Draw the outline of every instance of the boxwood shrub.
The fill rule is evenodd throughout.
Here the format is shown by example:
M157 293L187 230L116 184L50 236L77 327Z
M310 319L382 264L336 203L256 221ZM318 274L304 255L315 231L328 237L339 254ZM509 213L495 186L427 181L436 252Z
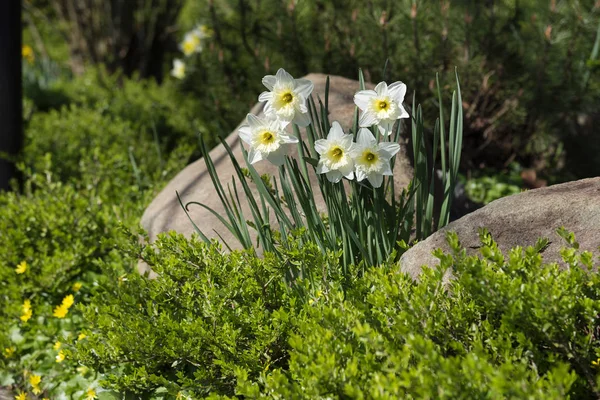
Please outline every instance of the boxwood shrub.
M134 234L128 245L120 249L131 260L144 259L158 275L151 280L132 270L124 276L116 266L103 263L109 281L121 280L119 285L107 286L82 310L90 336L77 344L69 356L103 375L103 387L132 398L324 398L466 398L595 398L598 393L600 279L592 269L594 262L591 254L568 247L562 254L567 268L543 263L540 253L546 243L541 239L535 247L514 249L504 256L487 233L482 231L481 256L466 256L455 235L449 234L452 254L436 253L442 262L438 269L426 269L417 283L399 271L398 265L385 265L365 271L357 267L352 283L321 273L337 269L334 256L321 254L315 246L298 244L286 254L286 264L267 254L263 259L247 252L222 253L216 244L209 246L173 233L161 236L153 246L139 245ZM300 265L311 275L290 280L289 271ZM445 285L442 277L446 269L452 268L456 279Z

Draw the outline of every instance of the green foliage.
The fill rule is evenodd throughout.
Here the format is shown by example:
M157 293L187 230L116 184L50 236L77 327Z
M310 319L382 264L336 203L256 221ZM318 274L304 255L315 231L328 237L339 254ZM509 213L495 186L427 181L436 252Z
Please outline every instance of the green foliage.
M522 192L523 180L520 174L521 170L520 166L513 164L508 171L504 171L500 173L495 173L491 170L478 171L475 177L469 179L461 178L463 180L466 193L470 200L484 205L489 203L494 200L514 194Z
M218 247L172 234L160 237L153 247L140 247L134 235L123 251L135 261L140 255L158 274L151 280L130 271L117 287L109 287L83 311L91 333L86 341L79 342L73 356L80 362L103 373L105 387L140 398L173 398L178 395L217 398L424 398L593 398L598 392L600 344L597 334L600 305L600 277L589 270L593 264L592 254L566 249L563 255L569 269L542 263L541 254L547 240L527 249L514 248L505 257L484 230L480 257L467 257L455 235L448 238L454 252L447 254L437 253L442 265L434 270L426 269L416 283L392 264L370 269L350 283L343 283L340 274L323 274L343 268L312 245L283 250L289 263L314 272L314 285L300 278L288 286L283 278L288 266L268 253L263 260L247 252L223 255ZM445 285L443 276L450 267L456 279ZM104 269L114 279L122 272L109 265Z
M118 227L113 210L95 193L58 182L51 173L47 172L29 176L24 193L0 193L0 207L2 214L0 221L0 241L3 245L0 254L0 291L3 305L0 311L0 349L3 353L0 359L0 386L11 384L23 391L31 391L27 375L36 374L42 377L41 385L44 395L72 394L87 390L95 380L95 375L85 370L76 371L77 365L69 358L61 362L55 361L60 351L66 352L88 328L76 306L87 303L96 292L98 283L104 279L98 264L98 260L108 260L114 257L113 244L107 240L117 235ZM53 316L53 311L69 295L73 295L75 304L63 319ZM31 318L23 321L23 304L27 299L31 305ZM26 261L26 270L20 274L16 271L17 265ZM62 343L60 349L54 346L57 341Z

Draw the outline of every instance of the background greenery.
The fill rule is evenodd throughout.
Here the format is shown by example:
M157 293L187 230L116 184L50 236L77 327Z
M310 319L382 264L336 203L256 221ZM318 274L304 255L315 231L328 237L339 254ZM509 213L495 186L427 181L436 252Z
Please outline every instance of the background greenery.
M299 280L292 291L280 278L287 267L271 256L261 260L248 253L220 254L218 249L174 235L163 235L152 249L139 244L138 223L144 209L165 183L195 157L198 131L211 146L232 130L255 102L262 76L282 66L295 75L318 71L355 78L359 65L373 81L381 80L386 57L389 80L403 79L423 102L426 116L433 116L436 103L432 79L438 71L444 75L458 66L462 79L466 131L463 172L466 192L482 204L523 188L522 171L529 168L549 182L600 174L600 139L594 129L600 92L595 47L600 10L594 1L324 1L181 1L176 25L164 27L162 75L88 60L74 69L70 44L63 35L70 21L59 18L51 0L25 1L24 41L34 49L34 60L24 59L26 145L20 161L25 183L22 189L0 194L0 386L33 397L30 374L42 375L40 398L84 398L91 387L99 398L259 398L396 398L406 396L429 398L597 398L600 385L598 333L598 274L540 264L538 249L517 249L502 257L488 236L482 234L482 261L458 253L442 257L443 266L455 265L456 280L444 291L441 271L429 271L415 284L388 264L343 283L338 274L318 275L321 270L337 271L336 258L308 246L289 249L288 262L315 271L317 287ZM183 34L199 23L207 24L214 32L202 53L187 61L191 71L182 82L166 75ZM562 254L570 265L598 266L598 259L571 249ZM64 320L51 316L54 308L70 293L76 301ZM149 281L134 270L140 256L161 275ZM31 299L33 315L26 323L21 320L23 300ZM14 270L22 260L29 265L24 275ZM55 362L59 351L64 350L65 361Z

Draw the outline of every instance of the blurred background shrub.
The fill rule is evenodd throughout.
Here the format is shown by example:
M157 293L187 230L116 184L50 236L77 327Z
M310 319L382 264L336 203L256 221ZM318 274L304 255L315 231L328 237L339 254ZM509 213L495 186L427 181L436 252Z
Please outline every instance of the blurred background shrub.
M186 58L186 76L180 84L169 83L176 95L164 99L164 103L176 102L179 96L189 95L196 101L195 116L208 127L213 138L230 132L255 102L262 76L283 66L294 75L321 72L355 78L360 66L371 81L381 80L387 59L387 78L404 80L431 113L436 103L432 79L437 71L443 76L457 67L462 76L465 113L465 145L463 169L468 170L486 167L502 170L514 161L543 175L563 180L600 174L600 134L592 130L598 118L600 83L598 79L598 50L600 27L600 4L594 0L552 0L442 1L274 0L137 0L124 6L119 1L75 0L25 0L26 42L30 43L36 54L49 57L79 76L98 63L107 74L120 74L109 80L108 88L128 85L126 76L137 80L149 77L158 82L175 80L167 76L173 59L182 57L177 44L198 24L204 24L212 34L206 40L203 51ZM43 93L28 90L28 94L44 109ZM80 88L79 95L97 90L87 85ZM145 83L152 90L165 90Z

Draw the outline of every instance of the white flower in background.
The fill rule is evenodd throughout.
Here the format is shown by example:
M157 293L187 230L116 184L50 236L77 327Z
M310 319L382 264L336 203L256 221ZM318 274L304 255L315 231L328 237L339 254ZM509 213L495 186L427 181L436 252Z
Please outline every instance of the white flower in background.
M195 53L199 53L202 51L202 47L201 38L196 30L192 30L194 31L189 32L184 36L184 40L180 44L180 48L184 55L187 57Z
M192 33L197 36L200 40L208 38L212 36L212 31L208 26L202 24L195 27Z
M393 175L391 168L390 161L400 149L400 144L393 142L383 142L377 143L377 141L369 129L361 128L358 133L356 146L357 146L356 154L354 159L356 171L356 177L359 182L367 178L373 187L378 188L382 185L384 175L389 176Z
M307 98L309 97L314 87L313 83L306 79L295 79L283 69L278 69L276 76L268 75L263 78L262 84L270 90L261 93L258 99L262 102L267 102L264 111L267 116L273 118L277 118L288 122L292 122L300 126L304 127L310 124L310 120L306 103Z
M179 59L174 59L173 62L173 68L171 71L171 75L176 78L178 79L182 79L185 77L186 73L186 67L185 62Z
M395 82L388 87L385 82L381 82L372 90L363 90L356 93L354 97L354 102L362 111L359 123L360 127L368 127L377 124L381 133L389 135L393 125L397 119L410 117L402 105L407 89L405 84L401 82Z
M249 163L253 164L259 161L266 159L275 165L280 166L284 164L288 148L287 144L294 143L298 143L298 139L288 134L285 130L286 123L282 121L269 119L260 118L251 114L247 114L247 124L239 128L239 137L251 147L248 156Z
M315 149L320 155L316 173L321 174L325 173L329 182L337 183L344 177L350 180L354 178L354 161L356 146L353 142L353 135L349 134L344 134L343 129L337 121L333 123L326 139L320 139L315 142Z

